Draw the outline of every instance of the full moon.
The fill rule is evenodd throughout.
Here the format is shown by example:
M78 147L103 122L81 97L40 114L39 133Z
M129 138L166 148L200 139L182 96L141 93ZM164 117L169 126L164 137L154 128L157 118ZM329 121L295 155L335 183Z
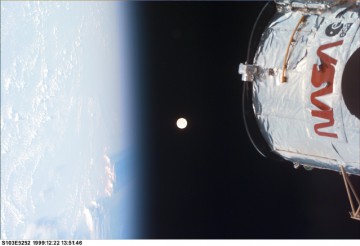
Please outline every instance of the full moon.
M186 128L187 124L187 120L184 118L179 118L176 123L176 124L179 129L183 129Z

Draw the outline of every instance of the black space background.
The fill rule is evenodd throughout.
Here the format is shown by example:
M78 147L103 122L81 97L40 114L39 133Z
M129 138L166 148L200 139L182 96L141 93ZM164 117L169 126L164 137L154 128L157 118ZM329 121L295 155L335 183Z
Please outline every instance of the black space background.
M344 238L360 238L360 222L350 219L348 213L350 209L341 175L335 172L323 170L295 170L290 163L271 161L260 156L252 146L246 134L242 120L241 101L242 82L237 72L239 63L246 60L247 47L252 25L265 2L135 2L135 12L138 20L139 54L139 72L143 113L142 126L145 131L141 138L145 159L143 167L142 202L145 212L140 220L143 228L141 238L174 239L221 239ZM177 130L175 123L178 117L186 117L189 125L185 130ZM359 177L352 177L359 189Z

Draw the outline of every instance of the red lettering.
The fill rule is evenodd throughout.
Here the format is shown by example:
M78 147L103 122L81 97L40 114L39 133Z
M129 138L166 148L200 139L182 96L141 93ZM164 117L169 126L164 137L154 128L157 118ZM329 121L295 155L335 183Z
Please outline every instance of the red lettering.
M319 123L314 125L314 129L316 133L320 136L323 136L335 138L339 137L334 133L322 132L318 129L323 128L325 128L333 126L334 124L333 109L332 109L328 111L316 110L312 110L311 112L312 116L321 118L326 119L329 121L327 122Z
M324 103L317 99L317 97L322 96L333 93L333 85L335 70L334 65L338 64L337 63L337 59L331 57L325 53L323 51L329 48L344 44L342 40L336 42L323 45L318 48L317 53L321 61L321 65L319 66L315 64L313 66L311 81L313 86L317 88L326 83L325 87L313 92L311 95L311 101L313 105L314 105L321 110L312 110L311 112L312 116L321 118L327 120L327 122L319 123L314 125L314 129L316 133L320 136L324 136L328 137L337 138L337 134L320 131L319 129L323 128L327 128L333 126L334 122L333 109Z
M319 87L324 83L325 83L332 88L335 70L333 66L330 64L322 63L319 68L319 70L317 65L313 65L312 76L311 81L313 86L318 88ZM334 65L336 64L335 62Z
M323 45L320 46L317 51L317 54L321 60L323 62L327 64L335 64L336 66L337 60L333 58L322 52L322 51L332 47L338 46L343 44L343 40L341 40L336 42Z

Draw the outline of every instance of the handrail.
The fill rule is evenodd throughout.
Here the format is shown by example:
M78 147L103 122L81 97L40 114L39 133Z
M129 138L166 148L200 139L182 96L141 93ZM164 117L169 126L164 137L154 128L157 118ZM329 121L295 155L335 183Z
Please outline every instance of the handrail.
M301 18L298 22L294 30L293 31L287 47L285 56L283 65L281 81L282 83L287 82L287 79L286 74L288 58L290 47L293 41L293 39L301 23L304 21L305 17L303 14Z

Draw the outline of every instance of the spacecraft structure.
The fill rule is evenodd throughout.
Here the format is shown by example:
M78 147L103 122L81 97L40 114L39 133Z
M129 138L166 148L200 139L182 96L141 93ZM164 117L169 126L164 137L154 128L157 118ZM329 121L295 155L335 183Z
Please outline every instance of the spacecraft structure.
M255 23L249 44L247 62L238 66L244 82L243 93L243 111L245 125L249 136L254 146L263 156L293 163L295 167L303 166L307 169L318 168L340 172L343 176L352 209L351 217L360 221L360 200L348 176L353 175L360 176L360 0L277 0L266 4Z

